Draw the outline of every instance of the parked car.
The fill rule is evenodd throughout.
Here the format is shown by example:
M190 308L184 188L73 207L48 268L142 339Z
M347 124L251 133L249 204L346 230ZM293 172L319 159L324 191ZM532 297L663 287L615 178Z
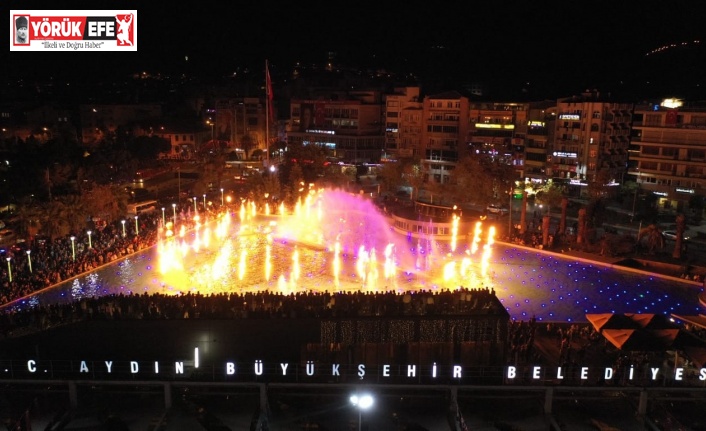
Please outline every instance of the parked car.
M666 239L674 241L677 239L677 232L674 230L666 230L661 232L665 239ZM687 234L683 234L683 241L687 241L691 238Z
M499 205L493 204L491 204L486 207L486 211L489 212L487 213L504 215L509 212L508 209Z

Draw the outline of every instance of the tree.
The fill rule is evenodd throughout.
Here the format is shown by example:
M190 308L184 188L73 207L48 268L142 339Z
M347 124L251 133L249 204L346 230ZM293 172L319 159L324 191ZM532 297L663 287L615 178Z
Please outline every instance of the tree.
M91 189L82 195L82 199L85 210L90 216L99 217L108 222L115 220L122 216L126 211L128 196L120 186L116 185L94 185Z
M497 160L492 160L488 158L472 155L459 160L451 174L449 191L455 201L460 203L469 202L485 205L496 202L502 198L506 197L508 193L512 193L511 189L514 184L515 178L514 168Z
M398 161L399 162L391 162L383 164L378 176L382 191L390 193L394 193L404 184L403 179L403 163Z
M247 157L255 146L255 141L253 137L249 134L245 134L241 136L240 143L240 147L244 150L247 159ZM252 156L254 157L254 153Z
M556 184L550 179L538 189L536 196L537 200L546 207L546 212L549 213L552 207L559 207L564 197L563 189L560 185Z
M653 254L664 246L664 239L662 234L659 228L655 224L651 224L638 232L637 241L638 245L642 243L643 239L645 240L649 253Z

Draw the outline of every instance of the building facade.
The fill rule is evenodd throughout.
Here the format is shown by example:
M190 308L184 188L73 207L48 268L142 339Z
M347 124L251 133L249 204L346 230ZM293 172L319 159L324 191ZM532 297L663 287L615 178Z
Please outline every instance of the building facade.
M423 161L426 182L432 182L443 184L449 181L450 175L460 156L466 153L466 139L468 135L469 123L469 102L468 98L455 91L432 95L424 98L423 106L422 127L419 153Z
M401 158L410 158L418 156L421 138L423 105L420 99L420 87L415 87L395 88L394 94L385 95L385 160L395 160Z
M570 184L575 195L587 195L589 184L599 182L603 186L622 184L627 170L628 154L633 108L632 104L613 101L595 92L558 100L557 105L557 112L553 147L548 158L547 173L550 178Z
M503 102L472 102L470 106L470 124L468 140L473 151L483 154L513 166L519 179L524 178L524 148L526 128L522 127L526 122L528 110L528 105L523 103Z
M325 149L330 157L346 163L378 163L382 158L385 145L385 135L383 131L383 107L379 93L375 92L349 94L346 100L292 100L290 106L290 120L287 138L288 144L303 145L316 145Z
M684 104L678 101L670 100L659 103L636 105L631 143L629 175L634 178L643 192L651 192L658 196L658 202L661 208L672 208L682 211L689 209L702 208L694 200L702 200L706 194L706 104L702 103Z

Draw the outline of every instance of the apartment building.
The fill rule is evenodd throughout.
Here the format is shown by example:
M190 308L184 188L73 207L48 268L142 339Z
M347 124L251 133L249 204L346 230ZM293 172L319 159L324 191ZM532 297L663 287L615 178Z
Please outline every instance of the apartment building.
M422 127L423 104L420 98L420 87L402 87L395 88L393 94L385 94L385 151L384 160L395 160L401 158L411 158L419 155Z
M609 96L603 96L596 92L587 92L581 95L558 100L553 147L548 157L547 176L568 183L573 194L582 196L588 193L588 184L599 181L605 186L622 184L627 171L628 153L633 107L631 103L613 101Z
M702 200L706 194L706 102L688 103L670 99L660 103L644 104L635 107L635 120L632 125L633 129L630 151L630 165L628 174L635 179L643 191L651 192L658 196L658 204L664 208L673 208L683 211L693 206L695 198Z
M488 156L513 166L519 179L524 178L524 151L526 127L521 127L526 124L528 109L528 104L507 102L471 102L469 110L470 127L467 140L471 146L471 150Z
M347 163L377 163L381 160L385 146L385 135L383 131L383 108L380 92L361 92L348 94L344 100L292 100L290 104L290 121L286 136L290 144L315 145L325 148L330 156Z
M420 155L423 160L423 168L425 172L425 180L442 184L448 182L450 174L459 158L466 150L466 140L468 135L469 121L469 102L468 98L455 91L452 91L425 97L423 103L423 114L422 118L423 124L420 143Z
M524 155L523 168L521 177L531 182L542 183L550 179L547 174L547 163L550 158L552 145L554 138L555 123L556 119L556 101L544 101L544 102L529 103L529 109L527 113L527 117L523 124L517 124L517 135L524 134Z

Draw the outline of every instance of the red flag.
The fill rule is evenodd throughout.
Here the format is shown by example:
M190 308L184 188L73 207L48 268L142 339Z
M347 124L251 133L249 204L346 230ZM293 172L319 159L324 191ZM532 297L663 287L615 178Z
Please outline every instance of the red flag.
M273 99L272 84L269 71L269 67L266 66L266 92L268 104L268 111L271 121L274 121L274 116Z

